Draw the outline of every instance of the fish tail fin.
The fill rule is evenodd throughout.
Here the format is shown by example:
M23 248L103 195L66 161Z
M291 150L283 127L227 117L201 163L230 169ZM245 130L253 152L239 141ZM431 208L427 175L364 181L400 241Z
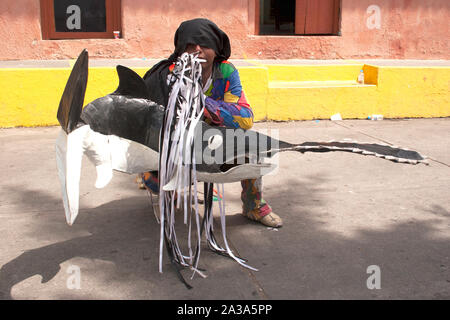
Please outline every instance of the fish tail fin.
M67 82L61 99L57 113L57 118L63 130L68 134L77 128L79 122L82 109L87 85L88 71L88 53L85 48L78 57Z

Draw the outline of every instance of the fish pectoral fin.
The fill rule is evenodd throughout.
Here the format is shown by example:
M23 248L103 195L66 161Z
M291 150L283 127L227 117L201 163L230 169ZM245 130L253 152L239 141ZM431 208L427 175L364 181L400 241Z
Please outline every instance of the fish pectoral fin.
M99 189L101 189L108 185L111 180L113 176L113 172L111 162L107 162L96 166L97 178L95 183L95 187Z
M95 165L96 169L97 176L95 184L95 187L100 189L105 187L111 180L113 176L112 169L113 171L112 161L111 148L109 140L109 136L96 132L89 128L88 133L85 138L83 142L84 153L91 162Z

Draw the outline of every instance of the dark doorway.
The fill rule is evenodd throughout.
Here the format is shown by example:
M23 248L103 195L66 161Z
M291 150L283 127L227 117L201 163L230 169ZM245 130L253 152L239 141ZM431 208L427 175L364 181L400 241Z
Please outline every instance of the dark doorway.
M259 33L262 35L337 35L339 32L340 0L260 0Z

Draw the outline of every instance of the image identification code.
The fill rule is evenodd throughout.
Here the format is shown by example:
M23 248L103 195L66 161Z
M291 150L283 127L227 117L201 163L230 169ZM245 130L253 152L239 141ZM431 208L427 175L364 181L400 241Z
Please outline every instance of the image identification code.
M186 304L183 306L179 306L177 312L178 315L197 315L202 316L206 318L213 314L228 315L268 315L272 309L272 305L268 304L248 304L250 305L242 304L229 304L231 305L222 304L220 308L214 308L210 306L189 306Z
M222 310L221 314L224 315L232 314L239 315L243 314L254 315L268 314L272 308L272 306L270 305L242 305L238 304L234 305L230 305L222 305Z

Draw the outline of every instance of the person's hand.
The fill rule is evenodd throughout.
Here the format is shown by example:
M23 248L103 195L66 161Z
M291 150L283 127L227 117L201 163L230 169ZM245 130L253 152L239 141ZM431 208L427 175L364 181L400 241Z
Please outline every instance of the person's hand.
M218 126L222 125L222 120L219 114L219 109L215 104L213 99L209 97L205 97L205 106L204 113L205 119L208 119L210 124Z

